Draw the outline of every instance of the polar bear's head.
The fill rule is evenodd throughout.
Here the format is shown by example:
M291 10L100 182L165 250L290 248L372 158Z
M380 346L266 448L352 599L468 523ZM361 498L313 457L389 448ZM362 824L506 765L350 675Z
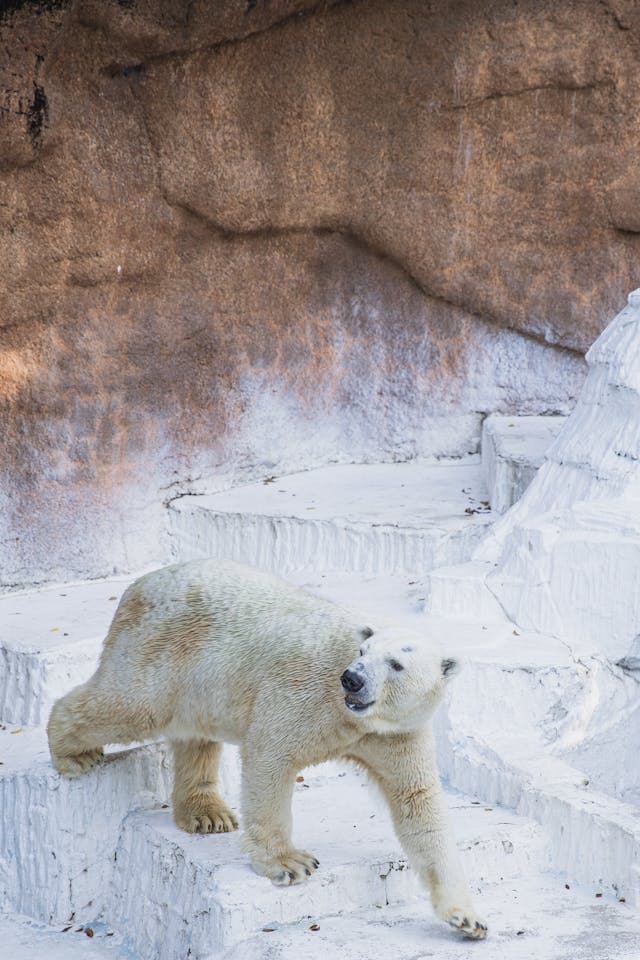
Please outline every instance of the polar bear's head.
M363 639L358 657L346 668L341 678L346 708L356 717L360 717L367 728L379 732L406 732L419 729L429 721L436 707L441 700L448 682L459 670L459 661L444 656L437 646L418 633L411 633L404 629L389 627L374 632L367 628L362 631Z

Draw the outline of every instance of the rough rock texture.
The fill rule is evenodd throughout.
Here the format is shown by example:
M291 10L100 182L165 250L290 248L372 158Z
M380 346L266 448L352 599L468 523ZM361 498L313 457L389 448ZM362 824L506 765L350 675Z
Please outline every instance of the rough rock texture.
M304 0L223 0L9 0L0 6L0 253L4 272L0 310L0 581L6 585L134 567L161 553L162 500L192 489L218 489L237 478L325 462L460 453L475 448L482 413L493 410L535 412L568 411L583 379L582 354L623 292L633 285L640 247L638 140L640 9L633 1L357 0L347 3Z

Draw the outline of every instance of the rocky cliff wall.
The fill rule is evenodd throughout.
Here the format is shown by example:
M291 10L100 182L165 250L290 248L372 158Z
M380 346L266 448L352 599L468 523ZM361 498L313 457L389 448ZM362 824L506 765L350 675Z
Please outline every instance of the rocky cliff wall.
M640 9L631 1L361 0L315 3L304 0L69 0L5 0L0 5L0 254L3 272L0 337L0 581L6 585L134 568L161 554L162 502L182 493L321 462L465 453L476 445L482 414L494 410L540 412L569 410L584 377L583 354L625 292L637 283L639 232Z

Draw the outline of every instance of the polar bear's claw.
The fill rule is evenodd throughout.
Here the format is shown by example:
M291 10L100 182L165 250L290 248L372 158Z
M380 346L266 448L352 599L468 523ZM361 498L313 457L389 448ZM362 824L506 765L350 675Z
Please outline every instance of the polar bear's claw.
M487 935L487 926L482 922L466 912L456 911L446 917L446 921L453 927L461 932L467 939L484 939Z
M285 886L299 884L305 882L317 868L318 862L313 856L304 851L292 849L277 858L268 858L261 854L252 859L252 864L256 872L269 878L276 886Z
M184 830L190 833L203 833L201 834L231 832L237 829L239 823L232 811L221 801L210 801L206 804L202 803L197 805L200 809L189 809L188 804L174 808L174 818L177 825Z

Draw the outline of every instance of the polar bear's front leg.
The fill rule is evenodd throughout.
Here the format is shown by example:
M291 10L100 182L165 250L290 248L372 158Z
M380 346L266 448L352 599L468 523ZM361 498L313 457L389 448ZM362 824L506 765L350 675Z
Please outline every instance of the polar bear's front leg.
M269 878L275 885L288 885L304 882L319 866L318 860L310 853L293 847L291 839L291 804L295 774L273 758L258 757L251 752L243 751L242 798L242 808L244 831L241 843L256 872Z
M358 746L356 758L365 764L380 785L390 806L396 832L412 864L429 890L434 910L438 916L470 938L483 939L487 933L486 924L478 917L472 904L469 889L460 860L445 800L441 789L436 767L432 735L427 731L419 735L367 736Z

